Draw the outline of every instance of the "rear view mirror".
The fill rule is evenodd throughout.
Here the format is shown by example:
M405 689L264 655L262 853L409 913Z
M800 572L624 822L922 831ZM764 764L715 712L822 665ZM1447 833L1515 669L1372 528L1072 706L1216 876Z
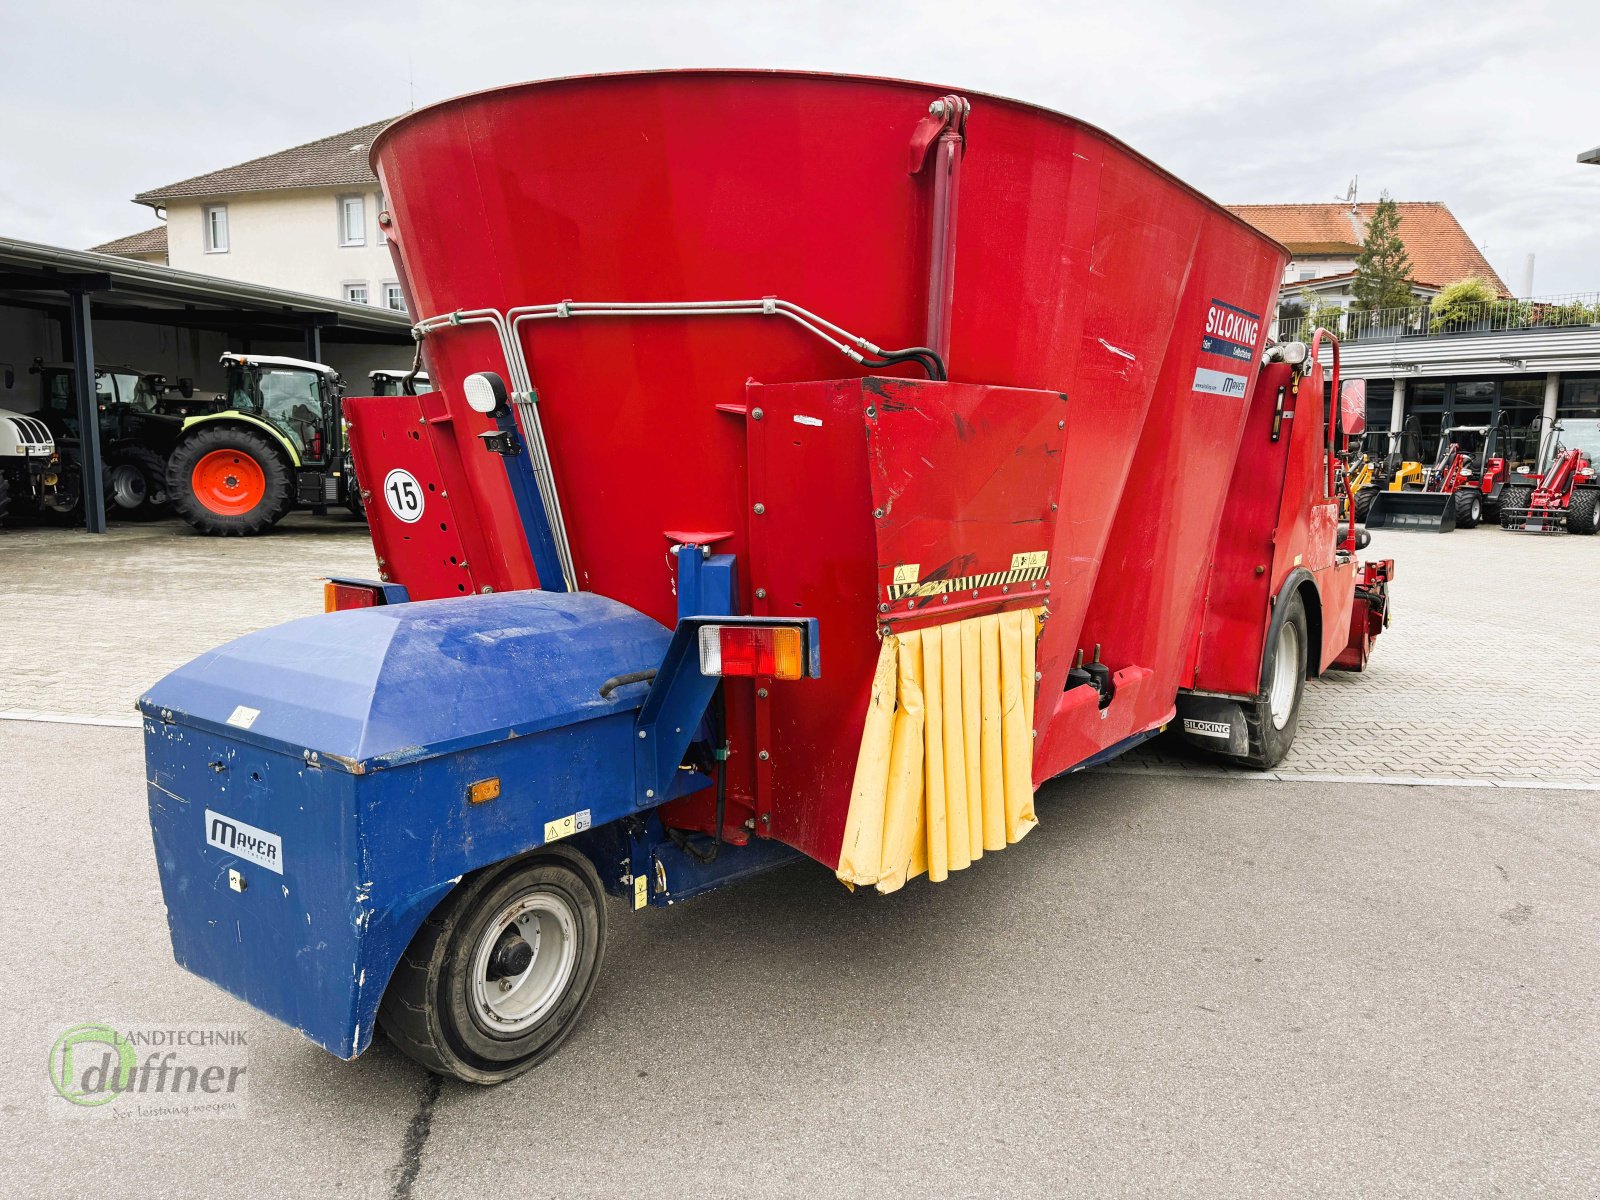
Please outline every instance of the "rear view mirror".
M1366 391L1364 379L1344 380L1341 387L1340 406L1340 427L1346 438L1354 437L1366 431Z

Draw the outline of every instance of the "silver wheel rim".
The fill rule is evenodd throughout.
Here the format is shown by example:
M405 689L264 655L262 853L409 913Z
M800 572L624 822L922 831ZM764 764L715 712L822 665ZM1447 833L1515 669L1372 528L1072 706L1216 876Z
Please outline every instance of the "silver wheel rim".
M575 974L577 955L577 917L569 902L556 892L540 891L524 894L506 905L486 927L474 950L472 960L472 984L477 1015L487 1028L513 1037L540 1023L557 1006ZM532 962L520 974L502 979L490 978L490 963L501 936L513 928L533 950Z
M1469 507L1471 519L1475 522L1479 519L1481 512L1481 498L1475 494L1471 499Z
M120 508L129 509L136 508L145 501L147 493L143 476L136 466L125 463L114 467L111 472L111 490L113 502Z
M1287 621L1279 628L1274 653L1273 674L1269 696L1269 709L1274 728L1281 731L1286 725L1292 712L1297 685L1300 637L1296 626Z

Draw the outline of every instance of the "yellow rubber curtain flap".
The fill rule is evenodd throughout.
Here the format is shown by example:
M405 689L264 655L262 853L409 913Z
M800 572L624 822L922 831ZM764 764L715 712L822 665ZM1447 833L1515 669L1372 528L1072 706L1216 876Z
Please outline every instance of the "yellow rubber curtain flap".
M1035 826L1032 783L1034 683L1038 610L1018 610L883 637L868 705L837 876L848 885L871 885L886 894L923 873L938 883L982 856L1016 842Z

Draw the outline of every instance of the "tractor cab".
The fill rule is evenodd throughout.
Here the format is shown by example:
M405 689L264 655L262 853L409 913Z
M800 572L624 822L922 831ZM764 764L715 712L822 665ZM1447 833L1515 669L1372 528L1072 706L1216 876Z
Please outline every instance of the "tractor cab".
M337 408L344 389L337 373L322 364L288 358L226 354L221 358L226 372L225 411L244 413L270 424L294 449L301 464L322 464L337 451Z
M369 371L370 395L379 397L422 394L433 390L428 374L419 370L380 370Z

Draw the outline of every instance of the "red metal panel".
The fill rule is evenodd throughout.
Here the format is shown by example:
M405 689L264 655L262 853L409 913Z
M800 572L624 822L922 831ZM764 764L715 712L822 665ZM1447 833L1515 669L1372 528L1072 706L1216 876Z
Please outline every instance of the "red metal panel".
M437 392L416 396L346 398L343 405L349 440L363 492L368 521L383 579L403 583L414 600L435 599L476 592L510 590L534 586L535 581L500 460L482 449L468 419L479 415L450 407ZM406 471L416 483L422 503L417 511L391 506L385 495L386 479L394 470Z

